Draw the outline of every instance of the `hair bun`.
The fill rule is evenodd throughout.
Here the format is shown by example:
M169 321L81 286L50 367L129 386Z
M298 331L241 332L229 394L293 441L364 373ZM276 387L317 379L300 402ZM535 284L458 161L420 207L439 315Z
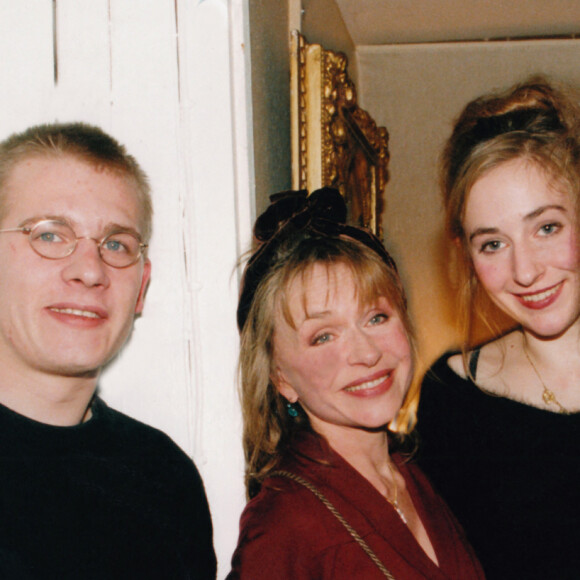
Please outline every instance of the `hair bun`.
M555 109L523 108L502 114L478 119L473 131L478 142L485 141L503 134L515 131L526 131L532 134L563 131L564 127Z

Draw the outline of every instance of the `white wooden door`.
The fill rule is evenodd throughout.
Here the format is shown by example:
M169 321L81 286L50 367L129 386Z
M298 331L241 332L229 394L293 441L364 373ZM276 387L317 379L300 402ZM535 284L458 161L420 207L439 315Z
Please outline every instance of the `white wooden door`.
M194 459L205 481L215 525L215 542L220 563L219 577L224 578L237 537L238 519L243 503L242 462L239 407L234 383L238 341L235 320L238 279L235 267L237 257L248 242L252 211L248 160L245 55L245 0L0 0L0 138L36 123L78 120L97 124L124 143L150 176L154 199L154 232L150 252L153 275L143 316L137 321L129 344L104 373L100 382L101 395L110 405L167 432Z

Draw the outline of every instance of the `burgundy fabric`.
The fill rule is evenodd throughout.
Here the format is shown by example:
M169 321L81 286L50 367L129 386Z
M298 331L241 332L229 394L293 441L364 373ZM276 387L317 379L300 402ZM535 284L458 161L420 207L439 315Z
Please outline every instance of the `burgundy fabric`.
M435 565L423 551L409 530L392 507L369 482L329 447L325 440L311 433L302 433L279 467L299 475L313 483L331 502L367 543L395 578L403 580L483 579L484 575L458 524L444 503L434 492L424 475L413 464L405 464L399 456L394 456L418 512L433 544L440 566ZM359 578L369 580L385 578L379 569L339 522L313 493L298 483L279 476L266 479L260 492L246 507L241 517L239 543L233 558L229 580L240 578L279 580L349 579Z

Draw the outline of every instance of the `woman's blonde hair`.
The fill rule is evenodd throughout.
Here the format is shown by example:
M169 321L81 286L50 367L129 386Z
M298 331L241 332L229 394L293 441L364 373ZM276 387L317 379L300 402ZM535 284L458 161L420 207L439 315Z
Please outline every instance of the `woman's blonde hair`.
M376 252L363 243L345 236L335 237L320 235L304 229L289 237L277 248L276 255L267 271L258 284L241 331L241 346L239 364L241 398L244 424L243 442L246 462L246 485L249 498L257 494L264 479L277 465L284 449L291 443L293 433L300 429L309 429L307 416L299 408L297 418L288 415L287 402L278 392L270 378L273 370L273 341L276 312L288 313L288 289L295 279L304 282L315 264L322 264L330 268L338 264L346 265L352 272L357 291L357 298L363 303L369 303L381 296L386 297L391 305L400 316L412 345L412 329L407 310L405 297L397 272Z
M555 189L569 194L577 205L580 188L580 158L578 94L570 88L556 86L542 77L536 76L499 94L491 94L478 98L467 105L456 122L441 159L441 186L446 215L446 227L458 250L457 266L459 279L459 314L464 337L463 346L464 355L478 340L476 330L478 321L484 325L491 336L497 336L504 330L495 320L497 310L481 287L473 267L463 226L465 210L471 188L483 175L507 162L522 159L544 171Z

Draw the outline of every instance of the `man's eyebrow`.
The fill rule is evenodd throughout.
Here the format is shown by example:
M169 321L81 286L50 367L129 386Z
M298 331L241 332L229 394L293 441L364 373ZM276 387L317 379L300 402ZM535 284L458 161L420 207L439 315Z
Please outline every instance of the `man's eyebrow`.
M137 229L132 227L111 222L104 228L105 234L124 233L129 233L134 235L142 241L142 236Z
M78 224L63 215L44 215L40 216L34 216L26 219L17 227L23 227L42 221L53 221L65 224L69 226L74 230ZM108 235L118 233L129 233L135 235L138 239L142 240L142 236L136 228L114 222L109 222L103 229L103 235Z
M24 226L42 221L54 221L63 223L68 224L71 222L62 216L50 215L42 215L40 216L33 216L26 219L19 224L19 228Z

